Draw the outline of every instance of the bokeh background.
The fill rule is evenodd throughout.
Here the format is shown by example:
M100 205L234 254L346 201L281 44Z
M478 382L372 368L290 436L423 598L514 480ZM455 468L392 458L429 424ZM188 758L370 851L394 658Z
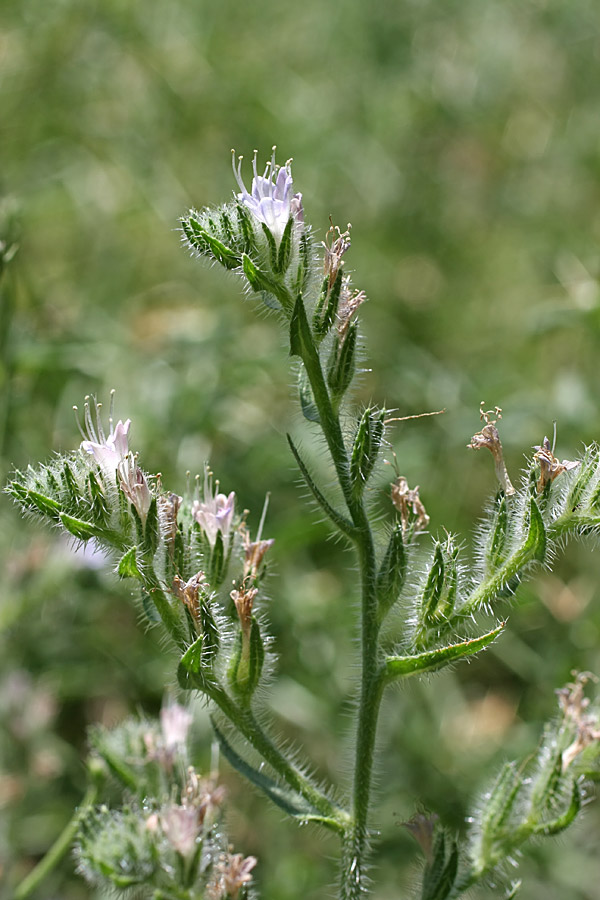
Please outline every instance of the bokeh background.
M353 222L353 245L347 264L369 297L362 319L369 370L360 383L358 400L385 402L405 415L446 407L444 416L398 425L393 437L401 469L420 488L436 533L442 526L467 536L494 484L491 460L464 448L478 426L479 402L503 407L502 435L510 472L516 477L525 455L558 423L557 455L569 458L600 433L598 352L600 347L600 137L599 132L600 24L595 0L406 0L402 2L185 0L3 0L0 9L0 238L19 249L3 274L0 321L0 474L78 444L72 408L89 392L105 398L117 388L117 416L133 418L133 437L147 470L161 472L169 488L183 490L186 470L199 471L206 457L257 523L265 492L272 491L267 536L276 536L270 617L281 664L271 700L283 733L307 747L322 772L345 776L355 596L351 564L302 500L285 444L284 431L301 428L278 325L241 297L239 283L190 259L180 246L176 220L189 206L219 203L232 195L229 150L294 157L294 178L318 237L334 222ZM131 590L94 556L77 554L61 539L19 519L6 497L0 507L1 598L0 603L0 869L9 883L25 873L63 827L84 788L85 727L96 720L111 724L135 709L157 711L164 682L172 683L173 661L153 634L140 629ZM469 803L501 760L532 751L542 723L555 709L554 691L575 667L600 672L600 561L583 542L569 547L554 574L542 574L523 589L503 640L474 664L390 696L382 721L376 900L406 898L417 861L416 846L401 825L420 800L460 830ZM237 849L260 856L257 874L265 900L319 900L331 896L336 842L286 823L229 771L230 829ZM591 806L581 823L557 844L535 846L522 865L527 899L595 900L600 879L598 811ZM37 897L76 900L99 897L74 875L68 859ZM207 754L211 739L200 715Z

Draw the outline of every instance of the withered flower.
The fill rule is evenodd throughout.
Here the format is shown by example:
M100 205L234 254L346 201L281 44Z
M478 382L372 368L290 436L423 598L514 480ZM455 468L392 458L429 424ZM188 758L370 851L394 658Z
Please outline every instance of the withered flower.
M163 532L169 543L173 544L177 533L177 519L179 511L183 498L173 492L169 492L166 496L162 495L158 497L158 512Z
M579 461L572 461L564 460L561 462L554 456L553 449L547 436L545 436L542 445L536 445L534 457L538 462L540 467L540 475L537 484L537 489L538 493L542 493L548 483L550 483L565 471L571 471L579 465Z
M232 600L234 601L240 622L242 633L246 638L249 636L251 627L253 602L258 592L258 588L249 588L242 584L241 588L232 590L230 594Z
M399 475L391 486L391 497L393 505L400 513L403 534L406 534L410 525L410 517L411 513L416 519L414 522L414 532L425 531L429 525L430 519L422 502L419 495L419 485L410 490L406 477Z
M340 343L343 343L351 321L358 308L366 301L367 297L365 291L352 290L350 286L350 276L343 276L337 316L337 329Z
M413 836L420 846L428 862L431 862L432 858L433 837L436 825L439 818L436 814L428 814L421 812L414 814L409 821L401 823Z
M507 497L516 494L515 489L510 481L504 460L502 446L495 422L502 418L502 411L500 407L496 407L493 411L484 411L482 402L480 410L480 417L485 423L481 431L475 434L467 446L470 449L478 450L484 448L489 449L493 456L496 475ZM491 419L494 414L496 418Z
M331 290L337 277L342 262L342 258L351 245L351 240L350 236L351 224L349 223L345 232L341 232L339 226L334 226L330 219L331 225L326 235L326 239L322 244L325 249L324 260L324 274L328 279L328 290Z
M172 588L173 594L181 600L187 608L196 624L200 625L200 592L206 590L207 586L207 581L204 572L200 571L185 583L177 574L173 581Z
M256 858L251 856L244 858L242 854L229 854L223 854L217 865L214 879L209 888L209 895L212 900L238 900L239 893L242 887L252 880L251 870L258 864Z

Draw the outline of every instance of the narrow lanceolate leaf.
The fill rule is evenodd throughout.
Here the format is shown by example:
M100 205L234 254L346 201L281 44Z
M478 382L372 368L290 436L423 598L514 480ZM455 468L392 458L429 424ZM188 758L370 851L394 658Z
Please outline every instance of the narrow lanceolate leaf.
M506 555L508 540L508 513L506 497L502 490L494 500L494 506L491 515L491 519L486 545L486 567L487 571L493 571L499 567L504 561Z
M33 490L26 490L23 501L30 510L35 507L36 511L47 517L56 521L60 517L61 508L60 504L53 499Z
M290 262L292 244L291 234L292 236L293 217L290 216L283 233L281 239L277 255L276 271L282 276L287 270Z
M60 521L67 531L75 537L83 541L86 541L98 535L98 530L93 524L70 516L64 512L59 513Z
M384 432L384 412L366 409L363 414L358 424L353 444L350 463L350 477L354 494L360 495L373 470L377 460Z
M320 423L320 415L316 405L306 370L303 366L299 371L298 383L299 397L303 415L309 421Z
M260 223L269 247L271 267L274 272L278 272L277 263L277 248L274 236L265 223Z
M242 269L245 276L253 290L262 295L267 306L279 309L283 308L289 312L292 306L292 298L284 284L277 281L254 263L247 254L242 254Z
M344 516L331 506L313 480L290 435L288 433L287 437L289 445L303 477L308 487L319 505L337 528L345 535L353 539L355 536L355 529L353 524Z
M546 553L546 532L542 516L535 499L531 496L528 512L528 519L529 519L527 536L521 551L525 561L534 560L543 561Z
M222 753L231 766L267 795L275 804L289 815L303 823L313 821L339 833L343 832L343 826L335 818L326 816L313 807L305 798L289 788L283 786L267 775L244 760L232 746L213 720L213 728Z
M385 662L385 677L387 681L400 678L437 670L449 664L470 656L489 646L502 631L506 625L503 621L497 628L481 636L444 647L409 656L388 656Z
M206 670L203 664L203 650L204 640L203 636L199 636L193 644L186 650L181 659L177 669L177 679L181 688L185 690L190 690L194 689L205 690L209 683L210 670Z
M184 231L190 243L203 253L212 255L216 261L220 263L227 269L233 269L240 265L240 258L233 250L224 244L192 218L191 217L183 222Z
M307 317L302 297L299 293L295 303L290 322L290 356L297 356L305 360L310 356L314 357L316 353L313 336Z
M327 377L329 385L335 398L339 400L345 394L351 383L356 371L356 352L358 329L356 322L352 322L349 326L342 344L340 345L339 338L335 338L329 361Z
M386 551L380 566L377 578L377 594L379 606L379 615L382 620L398 598L404 584L406 576L407 560L406 549L405 549L401 524L397 523L391 533Z

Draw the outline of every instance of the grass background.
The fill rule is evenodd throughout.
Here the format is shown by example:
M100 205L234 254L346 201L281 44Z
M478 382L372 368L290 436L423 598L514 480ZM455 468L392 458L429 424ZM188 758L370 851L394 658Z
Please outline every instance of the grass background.
M593 0L456 0L366 4L356 0L240 3L233 0L87 0L4 0L0 12L0 236L19 247L2 283L0 323L0 474L78 443L71 405L117 388L117 415L134 421L132 432L145 464L175 490L209 457L226 490L235 489L256 525L266 490L272 491L268 536L276 536L271 618L281 660L272 702L286 734L308 746L319 767L336 775L345 771L355 596L349 563L301 500L283 434L299 426L281 334L241 296L237 282L191 261L178 244L177 217L189 207L222 202L233 189L228 152L293 155L295 180L317 234L323 238L329 219L354 225L348 265L369 297L362 316L367 358L374 364L359 386L358 401L384 401L404 415L446 407L445 416L399 425L393 439L402 470L420 488L436 533L442 526L467 536L494 484L490 460L464 449L478 425L479 401L503 406L502 437L511 474L558 420L558 456L572 458L584 442L599 438L600 214L598 100L600 34ZM110 723L134 709L156 710L174 666L153 635L141 632L128 585L33 524L22 523L6 499L0 507L0 719L0 866L9 881L23 874L53 840L82 794L86 725L99 720ZM466 806L497 762L534 749L541 723L554 709L553 693L574 667L599 671L598 557L579 543L569 548L554 575L542 574L523 590L504 640L475 664L390 696L382 722L376 900L407 897L417 852L399 824L421 800L456 828L462 827ZM260 855L257 871L265 900L320 900L330 895L335 844L286 823L229 773L232 836L239 850ZM523 868L528 899L592 900L598 895L597 814L593 808L561 843L534 848ZM66 863L38 897L71 900L94 896Z

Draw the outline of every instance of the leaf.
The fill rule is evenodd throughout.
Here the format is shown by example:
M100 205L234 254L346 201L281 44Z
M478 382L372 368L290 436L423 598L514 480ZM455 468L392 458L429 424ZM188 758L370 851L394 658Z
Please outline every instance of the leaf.
M276 270L279 274L283 274L287 271L290 261L292 245L291 237L293 222L293 216L290 216L288 220L281 239L277 256Z
M280 808L293 818L303 823L313 821L339 833L343 831L343 827L336 819L326 816L318 811L302 796L288 788L282 786L272 778L255 768L240 756L220 730L213 719L212 725L222 753L230 764L234 768L254 785L262 791Z
M26 491L25 497L25 501L29 506L34 505L39 513L47 517L56 520L60 517L61 507L59 503L51 498L31 489Z
M449 664L470 656L482 650L494 641L497 636L501 633L505 626L504 621L498 627L487 633L478 637L437 649L410 656L388 656L385 662L385 677L388 682L395 678L408 677L413 675L437 670Z
M97 536L97 529L93 524L73 517L64 512L60 512L59 517L61 522L67 531L80 540L85 541Z
M117 572L120 577L133 577L141 580L143 576L137 564L137 547L133 546L123 555L119 561L117 568Z
M313 480L290 435L286 434L289 445L303 477L312 494L323 510L340 531L351 539L355 537L355 529L353 524L340 513L331 506Z
M305 368L301 367L299 372L298 385L300 403L303 415L308 421L320 423L320 416L315 402L314 397Z
M304 360L309 356L314 356L316 353L314 342L301 294L299 294L296 300L290 321L290 356L298 356Z
M546 549L546 532L542 516L535 499L531 496L529 507L529 521L527 537L521 551L520 551L527 560L532 559L543 561L545 557Z

